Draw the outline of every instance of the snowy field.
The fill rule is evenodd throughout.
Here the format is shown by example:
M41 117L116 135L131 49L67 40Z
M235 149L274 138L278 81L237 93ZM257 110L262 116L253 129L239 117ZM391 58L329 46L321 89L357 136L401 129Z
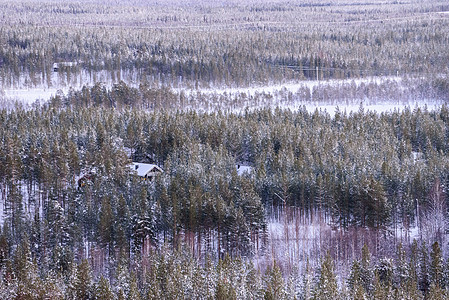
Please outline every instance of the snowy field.
M429 110L439 109L444 102L431 99L396 100L386 99L379 101L370 99L366 97L349 101L333 100L305 101L303 97L298 95L307 91L311 94L317 89L345 87L363 87L369 85L395 84L400 86L403 78L391 76L383 77L371 77L356 79L317 81L301 81L282 84L262 85L243 88L200 88L196 89L179 87L172 90L176 93L183 93L192 99L201 95L207 99L207 103L201 103L194 101L181 109L209 112L220 110L227 112L239 113L247 109L252 110L266 108L275 108L288 109L294 111L305 108L309 112L319 111L329 113L332 117L338 108L341 112L349 113L358 111L362 105L364 110L380 113L391 112L395 110L401 111L406 107L412 109L425 107ZM76 90L86 86L92 86L100 81L108 89L121 80L133 87L138 87L141 82L136 72L122 72L110 73L105 71L90 73L85 70L76 75L51 73L51 78L41 78L39 82L33 81L28 77L22 76L15 86L3 86L0 91L0 107L12 107L15 102L30 105L38 100L40 104L59 93L66 94L71 88ZM236 104L230 100L238 97L245 100ZM228 102L221 100L226 98Z
M108 89L114 84L123 81L128 85L135 87L140 83L135 72L127 72L123 71L115 72L100 71L96 72L89 72L84 70L77 73L64 73L52 72L49 77L36 76L33 80L27 75L21 75L18 80L14 80L14 84L10 84L3 82L0 86L0 97L5 102L19 102L25 104L31 104L38 100L42 103L58 93L66 94L71 88L76 90L80 89L84 86L92 86L96 83L103 83Z

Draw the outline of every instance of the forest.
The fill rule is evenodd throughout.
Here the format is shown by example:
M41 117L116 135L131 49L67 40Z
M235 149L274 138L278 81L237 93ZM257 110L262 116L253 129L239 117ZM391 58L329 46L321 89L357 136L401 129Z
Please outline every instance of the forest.
M449 201L449 114L448 39L449 5L439 0L379 3L362 0L310 1L299 4L280 0L237 2L168 1L164 4L148 1L36 1L0 2L0 88L0 299L449 299L448 205ZM4 96L9 89L59 88L49 99L37 99L32 103ZM142 180L131 167L133 162L156 164L164 171L150 180ZM296 88L250 92L239 90L259 86L293 84ZM389 105L393 102L401 107L382 112L364 108L368 104ZM336 110L310 109L309 105L336 104ZM53 77L63 78L67 85L53 87ZM108 74L109 82L97 80L98 74ZM357 110L344 109L355 103ZM74 79L81 87L71 86Z

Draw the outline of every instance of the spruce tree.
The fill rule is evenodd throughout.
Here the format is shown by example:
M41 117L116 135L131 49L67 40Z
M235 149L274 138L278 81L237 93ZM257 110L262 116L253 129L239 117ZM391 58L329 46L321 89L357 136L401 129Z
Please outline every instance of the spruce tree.
M429 273L430 277L430 283L435 285L435 286L439 288L443 288L444 286L444 280L443 282L444 274L444 267L442 253L440 248L438 242L434 242L432 245L432 249L430 254L430 258L431 260Z
M113 300L115 299L114 295L112 291L108 280L102 276L101 276L99 281L95 290L95 300Z
M285 284L280 268L274 260L272 268L267 269L265 276L265 290L264 299L267 300L283 299L286 295L285 294Z
M93 292L94 294L91 274L90 267L88 262L85 258L77 267L73 285L74 291L74 295L77 299L84 300L88 300L93 298Z
M362 248L362 255L360 263L360 283L364 289L366 293L370 294L373 285L372 280L373 282L373 271L371 267L371 256L370 252L366 243L365 243Z
M328 252L321 264L319 280L315 289L314 295L314 299L319 300L333 300L340 299L336 278L334 271L334 264L329 252Z
M112 252L113 230L113 218L114 218L110 202L112 200L108 197L103 197L101 204L100 218L98 226L98 233L100 238L100 242L103 247L107 247L109 250L109 252Z
M420 290L425 294L426 294L429 288L430 283L429 276L429 264L428 259L429 261L427 247L425 242L421 243L421 248L419 254L419 268L420 266L419 275L419 280L418 282Z
M131 279L128 296L127 299L130 300L140 300L141 298L137 283L137 279L135 275L133 274L131 274Z

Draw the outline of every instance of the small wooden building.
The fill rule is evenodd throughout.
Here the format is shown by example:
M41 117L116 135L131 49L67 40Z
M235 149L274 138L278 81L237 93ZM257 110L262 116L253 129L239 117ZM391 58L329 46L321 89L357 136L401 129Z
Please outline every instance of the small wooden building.
M152 164L133 162L130 166L131 169L136 172L139 177L140 177L144 180L153 180L154 177L163 172L163 171L159 166Z
M55 63L53 64L53 68L54 72L58 72L60 68L61 69L65 69L75 67L77 64L77 62L58 62L60 63Z

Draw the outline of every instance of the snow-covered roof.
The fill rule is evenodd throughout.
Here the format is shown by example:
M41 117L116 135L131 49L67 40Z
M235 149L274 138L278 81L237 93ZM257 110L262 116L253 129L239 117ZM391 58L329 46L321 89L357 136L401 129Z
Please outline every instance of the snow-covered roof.
M253 167L249 166L241 165L236 165L237 173L240 177L241 176L246 173L247 174L251 174L253 171Z
M136 171L138 176L144 177L149 174L147 173L156 172L163 172L163 170L158 166L154 164L148 164L144 163L132 162L133 163L129 165L132 170Z
M68 61L64 62L58 62L53 64L53 67L72 67L77 65L78 63L74 61Z

